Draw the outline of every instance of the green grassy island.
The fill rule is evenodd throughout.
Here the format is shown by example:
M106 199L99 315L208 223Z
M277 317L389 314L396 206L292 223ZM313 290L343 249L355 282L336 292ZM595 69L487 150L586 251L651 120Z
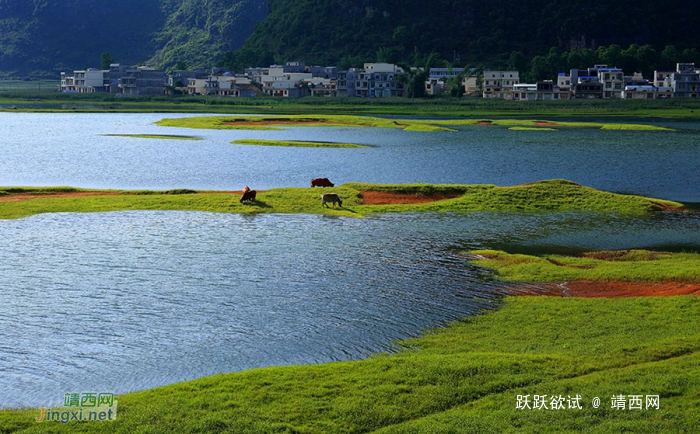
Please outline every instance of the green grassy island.
M202 138L194 136L176 135L165 135L157 134L159 135L151 134L103 134L103 136L114 137L140 138L147 139L160 139L183 140L202 140Z
M294 147L307 147L330 148L367 148L370 146L349 143L329 142L303 141L277 140L249 139L241 139L230 142L234 144L260 146L271 146Z
M589 212L634 214L638 215L660 210L683 207L680 203L637 196L609 193L582 186L567 180L548 180L520 186L502 187L491 185L442 185L420 184L391 185L351 183L332 188L279 188L258 192L256 202L240 204L240 195L233 192L200 192L192 190L146 191L89 190L66 187L34 188L0 187L0 219L19 218L41 213L62 212L100 212L134 210L184 210L237 213L318 213L357 217L373 213L402 212L460 212L483 211L550 212ZM343 208L328 209L321 206L320 193L338 193L343 200ZM378 193L401 199L382 204L366 204L366 196Z
M276 130L296 126L308 126L398 128L408 131L430 132L449 131L454 131L454 127L475 126L494 126L528 128L536 128L545 127L549 129L572 128L591 128L609 130L671 131L668 128L650 125L638 124L626 124L603 122L578 122L543 120L511 119L391 119L367 116L345 115L331 115L316 114L312 115L234 116L212 116L177 118L166 118L155 123L160 126L205 129L239 129Z

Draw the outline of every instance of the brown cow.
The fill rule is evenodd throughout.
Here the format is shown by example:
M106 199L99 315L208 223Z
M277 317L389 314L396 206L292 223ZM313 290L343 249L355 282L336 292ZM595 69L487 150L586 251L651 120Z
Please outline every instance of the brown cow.
M243 194L239 202L242 203L245 201L252 202L256 200L256 193L258 193L254 190L250 190L247 186L243 189Z
M336 185L334 184L327 179L329 178L315 178L311 180L311 186L314 187L332 187Z

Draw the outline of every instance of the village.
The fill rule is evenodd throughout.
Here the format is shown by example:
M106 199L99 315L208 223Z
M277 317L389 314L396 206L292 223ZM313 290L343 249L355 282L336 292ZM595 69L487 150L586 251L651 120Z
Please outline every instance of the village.
M398 65L387 63L365 63L363 68L340 69L336 67L308 66L301 62L288 62L284 65L248 68L240 75L221 68L213 68L209 71L193 70L177 70L170 74L148 66L131 67L115 63L107 70L89 68L61 73L59 92L90 93L102 92L126 96L150 96L174 94L203 95L229 97L248 97L265 96L295 98L308 96L321 97L385 98L410 96L408 89L409 78L423 71L416 68L406 71ZM700 93L700 69L693 63L677 63L675 71L655 71L650 79L636 72L629 75L620 68L598 65L585 69L573 69L546 80L523 84L517 70L483 70L456 68L430 68L424 82L423 96L435 96L449 91L452 95L520 101L551 101L577 99L642 99L697 98ZM453 89L457 82L461 83L461 92Z

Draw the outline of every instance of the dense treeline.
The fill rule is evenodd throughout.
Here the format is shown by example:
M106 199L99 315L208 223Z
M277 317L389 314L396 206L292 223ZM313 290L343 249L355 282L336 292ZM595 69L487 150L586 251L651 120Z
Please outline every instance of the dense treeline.
M550 49L547 55L538 55L530 60L521 52L512 52L505 66L510 69L515 69L522 72L522 79L532 82L547 79L554 79L559 72L566 72L575 68L582 69L590 67L596 64L605 64L611 67L622 68L627 75L640 71L647 80L653 78L653 70L675 70L676 63L683 62L693 62L700 65L700 54L696 48L686 49L681 50L672 45L668 45L661 50L657 50L651 45L640 45L633 44L624 49L618 45L614 44L607 47L599 47L595 50L586 48L578 50L562 52L556 47Z
M685 4L682 8L648 0L641 0L633 4L602 2L536 0L525 2L508 0L489 4L479 0L336 0L275 0L269 3L269 15L256 26L255 30L242 49L224 56L221 63L237 69L264 64L269 60L279 63L291 60L304 61L308 64L335 65L341 67L360 66L367 61L379 61L413 63L416 52L426 54L434 52L452 64L500 68L517 63L520 69L538 78L550 70L572 67L587 68L589 59L598 56L598 48L618 45L622 47L651 47L659 58L667 45L675 45L683 55L683 49L696 47L700 36L700 3ZM654 57L644 48L640 56ZM563 53L579 53L568 55L564 61L560 58Z

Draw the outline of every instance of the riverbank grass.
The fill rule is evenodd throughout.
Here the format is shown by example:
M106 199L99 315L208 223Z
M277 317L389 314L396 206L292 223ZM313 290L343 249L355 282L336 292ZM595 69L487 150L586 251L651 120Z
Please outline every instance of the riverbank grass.
M493 250L477 250L469 252L470 262L494 270L499 279L511 281L527 281L550 282L579 280L641 282L662 282L667 281L700 282L700 253L675 253L638 250L604 251L584 253L579 256L553 255L534 256Z
M0 219L19 218L41 213L62 212L99 212L137 210L181 210L253 214L258 213L304 213L359 217L374 213L405 212L470 212L474 211L515 212L577 212L616 213L640 215L683 205L675 202L605 192L582 186L566 180L548 180L520 186L502 187L491 185L454 185L408 184L391 185L356 183L349 183L333 188L279 188L259 192L255 202L240 204L240 195L227 192L201 192L185 189L165 191L115 191L79 190L73 195L56 195L46 194L50 189L19 188L0 188ZM460 195L454 198L424 203L373 205L363 204L363 191L392 192L430 198L435 195ZM322 208L320 194L332 192L339 194L343 201L343 208Z
M524 432L552 433L569 432L693 432L700 422L700 322L689 320L700 316L700 299L687 297L598 299L538 297L506 297L500 309L466 319L404 343L405 347L396 354L377 354L366 360L302 366L274 367L213 376L117 397L120 408L116 422L88 423L34 423L40 410L0 411L1 432L103 432L274 433L389 433ZM628 409L631 395L642 395L642 409ZM545 396L546 409L532 409L534 395ZM659 408L647 408L646 396L659 396ZM625 410L612 407L612 399L623 395ZM517 409L518 397L528 396L528 408ZM581 409L571 408L572 400L578 398ZM594 397L601 399L599 408L592 407ZM553 411L557 401L564 406Z

